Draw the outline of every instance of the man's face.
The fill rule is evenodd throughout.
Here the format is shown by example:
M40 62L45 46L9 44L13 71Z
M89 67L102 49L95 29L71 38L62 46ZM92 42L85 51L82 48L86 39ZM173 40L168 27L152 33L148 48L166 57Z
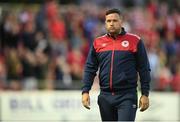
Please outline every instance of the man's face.
M121 17L116 13L111 13L113 14L106 15L105 20L105 25L106 29L108 32L109 33L113 35L116 34L118 34L121 28L122 24L122 17Z

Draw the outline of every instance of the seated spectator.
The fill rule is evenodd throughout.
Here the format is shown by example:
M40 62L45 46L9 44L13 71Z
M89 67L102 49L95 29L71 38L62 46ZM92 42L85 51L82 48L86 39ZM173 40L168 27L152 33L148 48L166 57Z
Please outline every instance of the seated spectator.
M180 63L178 63L176 68L176 72L172 79L172 81L171 86L173 91L180 92Z
M20 89L20 87L22 84L21 80L22 76L22 67L21 62L19 58L16 50L14 49L10 49L12 50L9 50L5 53L7 53L5 59L6 57L6 61L7 75L8 84L10 88L11 89L15 89L13 90L17 89L16 90ZM13 87L15 86L16 88Z
M7 86L6 81L6 68L4 64L5 62L4 58L0 53L0 91L3 90L7 89L6 88L6 84Z
M48 55L49 55L51 51L49 43L45 38L44 34L42 33L44 32L39 32L41 31L37 32L36 32L35 36L35 40L37 45L36 45L34 54L35 56L36 61L35 70L35 76L38 81L38 88L45 88L45 83L47 79L47 75L46 77L48 70L48 61L49 63Z
M82 78L82 74L85 61L85 57L83 56L81 51L78 49L74 49L70 52L69 53L67 57L67 60L70 67L71 75L73 80L81 80Z
M162 67L161 67L159 75L159 77L158 81L157 90L162 91L170 91L171 90L171 86L170 86L172 79L172 75L169 68L166 66Z

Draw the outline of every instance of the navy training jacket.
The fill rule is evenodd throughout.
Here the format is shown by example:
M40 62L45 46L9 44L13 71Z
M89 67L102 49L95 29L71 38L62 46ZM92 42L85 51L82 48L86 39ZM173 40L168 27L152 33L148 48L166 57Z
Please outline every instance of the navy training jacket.
M93 83L97 71L99 68L99 82L101 91L110 92L113 94L120 91L128 89L136 89L137 85L138 75L139 72L141 86L141 90L142 94L148 96L149 94L149 83L151 79L150 76L150 68L148 59L146 51L143 43L139 36L125 32L124 28L122 28L122 32L114 39L108 34L104 34L106 35L96 38L93 42L93 44L90 49L87 59L84 70L84 75L82 81L84 84L82 90L83 94L85 92L89 92Z

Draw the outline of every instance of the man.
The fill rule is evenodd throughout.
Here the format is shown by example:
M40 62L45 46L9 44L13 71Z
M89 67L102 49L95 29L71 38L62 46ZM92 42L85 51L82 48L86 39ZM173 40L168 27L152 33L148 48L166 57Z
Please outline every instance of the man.
M98 103L100 111L102 121L134 121L136 113L137 107L137 86L138 72L140 77L141 89L142 96L140 98L139 103L140 111L145 111L149 106L149 97L148 99L149 92L150 72L150 68L149 63L144 45L141 39L137 35L131 34L126 32L122 26L123 19L121 12L117 9L111 9L106 12L105 19L105 26L108 33L106 35L99 37L95 39L91 48L88 55L87 60L85 67L83 81L84 85L82 89L82 102L84 106L88 109L90 109L90 100L89 91L93 83L94 78L98 69L99 69L99 74L100 94L98 97Z

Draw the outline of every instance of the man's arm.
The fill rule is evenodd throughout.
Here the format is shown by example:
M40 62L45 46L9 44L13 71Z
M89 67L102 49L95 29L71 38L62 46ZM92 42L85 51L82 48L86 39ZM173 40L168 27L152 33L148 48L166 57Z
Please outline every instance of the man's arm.
M149 100L148 95L149 97L150 82L151 78L150 77L150 67L149 62L145 48L144 44L143 44L142 40L140 40L137 47L137 53L136 57L137 61L137 71L139 72L141 87L141 91L142 95L139 102L139 107L141 108L140 111L142 111L146 110L149 106Z
M92 45L89 52L85 66L84 72L83 79L82 81L84 85L83 84L82 91L82 102L85 108L86 107L88 109L90 109L90 103L89 90L91 89L94 79L96 75L96 73L98 69L98 61L96 55L95 49L94 49L93 45Z

